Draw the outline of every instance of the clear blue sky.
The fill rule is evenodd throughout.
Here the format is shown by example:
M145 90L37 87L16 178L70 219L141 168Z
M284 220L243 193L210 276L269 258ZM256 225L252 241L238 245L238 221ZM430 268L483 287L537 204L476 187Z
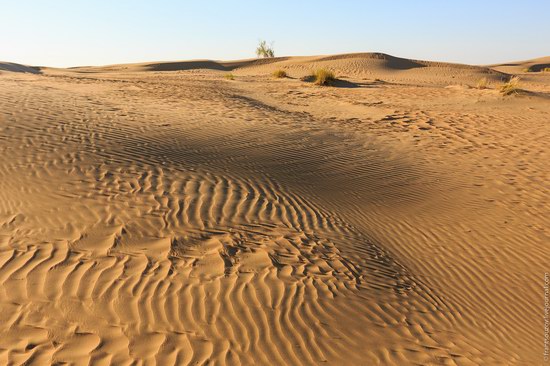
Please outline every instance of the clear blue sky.
M36 65L57 66L95 65L118 63L206 58L213 59L236 59L253 57L256 44L259 38L274 41L276 55L310 55L376 51L409 58L483 64L525 59L550 55L550 0L499 1L495 0L406 0L380 1L358 0L310 1L306 0L252 1L238 0L230 1L208 0L199 1L141 0L54 0L0 0L0 60Z

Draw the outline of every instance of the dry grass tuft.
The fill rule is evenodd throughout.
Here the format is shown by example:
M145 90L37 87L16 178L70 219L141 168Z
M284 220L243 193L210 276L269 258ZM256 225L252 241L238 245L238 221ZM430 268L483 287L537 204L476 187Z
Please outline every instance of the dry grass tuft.
M500 89L501 94L505 95L505 96L517 93L519 89L519 85L520 79L518 76L512 76L509 81L503 84Z
M333 72L329 70L322 68L317 70L312 73L312 77L315 83L315 84L323 86L330 85L330 83L336 80L336 78Z
M224 76L224 77L229 80L234 80L235 78L235 76L231 73L229 73Z
M477 89L487 89L488 87L488 79L485 77L483 77L477 81L476 86Z
M274 71L272 75L276 78L286 78L288 76L285 70L281 69L277 69L279 70Z

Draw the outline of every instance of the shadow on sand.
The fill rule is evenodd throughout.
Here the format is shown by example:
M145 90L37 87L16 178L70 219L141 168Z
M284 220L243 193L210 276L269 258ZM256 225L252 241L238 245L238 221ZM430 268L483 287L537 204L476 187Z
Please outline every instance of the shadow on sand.
M4 62L0 62L0 71L5 71L23 73L41 74L42 73L40 67L33 67L14 63Z

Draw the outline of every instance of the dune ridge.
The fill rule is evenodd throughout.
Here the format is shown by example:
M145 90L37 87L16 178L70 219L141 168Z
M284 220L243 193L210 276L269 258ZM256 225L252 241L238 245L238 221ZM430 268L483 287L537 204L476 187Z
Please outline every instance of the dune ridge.
M0 72L4 71L7 72L29 73L34 74L39 74L40 72L40 68L38 67L28 66L20 64L7 62L0 62Z

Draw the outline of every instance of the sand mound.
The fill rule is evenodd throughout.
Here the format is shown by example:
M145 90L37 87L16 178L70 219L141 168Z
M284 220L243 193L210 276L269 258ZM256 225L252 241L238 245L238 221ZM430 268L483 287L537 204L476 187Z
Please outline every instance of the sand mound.
M488 66L493 69L512 74L518 74L528 72L540 72L546 68L550 68L550 56L530 60L513 62L492 65Z
M112 65L100 67L93 67L73 68L73 71L98 73L113 72L183 71L211 70L229 72L244 76L251 75L270 75L274 70L283 69L292 77L301 78L308 75L315 69L326 68L331 70L341 77L348 78L366 78L373 79L380 78L388 81L405 83L422 80L426 83L447 84L466 82L471 84L484 77L496 82L504 79L506 75L486 67L448 63L414 60L401 58L381 53L358 53L327 56L289 57L283 57L264 59L252 59L221 62L223 61L202 60L175 62L164 62Z
M304 365L537 364L541 359L541 287L550 257L543 244L549 239L544 213L548 210L546 175L549 106L546 99L527 96L502 97L492 84L482 90L469 87L481 74L498 81L500 73L481 67L408 60L379 53L224 62L197 61L43 70L43 75L1 74L0 80L0 364ZM334 68L352 87L319 87L297 78L317 67ZM532 92L546 93L545 78L533 78L528 86ZM281 66L291 77L275 80L269 73ZM222 76L229 70L237 76L231 82Z
M23 65L14 63L4 62L0 62L0 72L3 71L9 72L26 73L39 74L40 72L40 68Z
M80 72L119 72L123 71L130 72L167 71L211 70L224 71L231 71L252 66L266 65L275 63L289 59L286 57L277 57L279 58L257 59L252 59L232 61L197 60L173 62L158 62L146 63L122 64L94 67L89 66L81 67L74 67L69 69Z

